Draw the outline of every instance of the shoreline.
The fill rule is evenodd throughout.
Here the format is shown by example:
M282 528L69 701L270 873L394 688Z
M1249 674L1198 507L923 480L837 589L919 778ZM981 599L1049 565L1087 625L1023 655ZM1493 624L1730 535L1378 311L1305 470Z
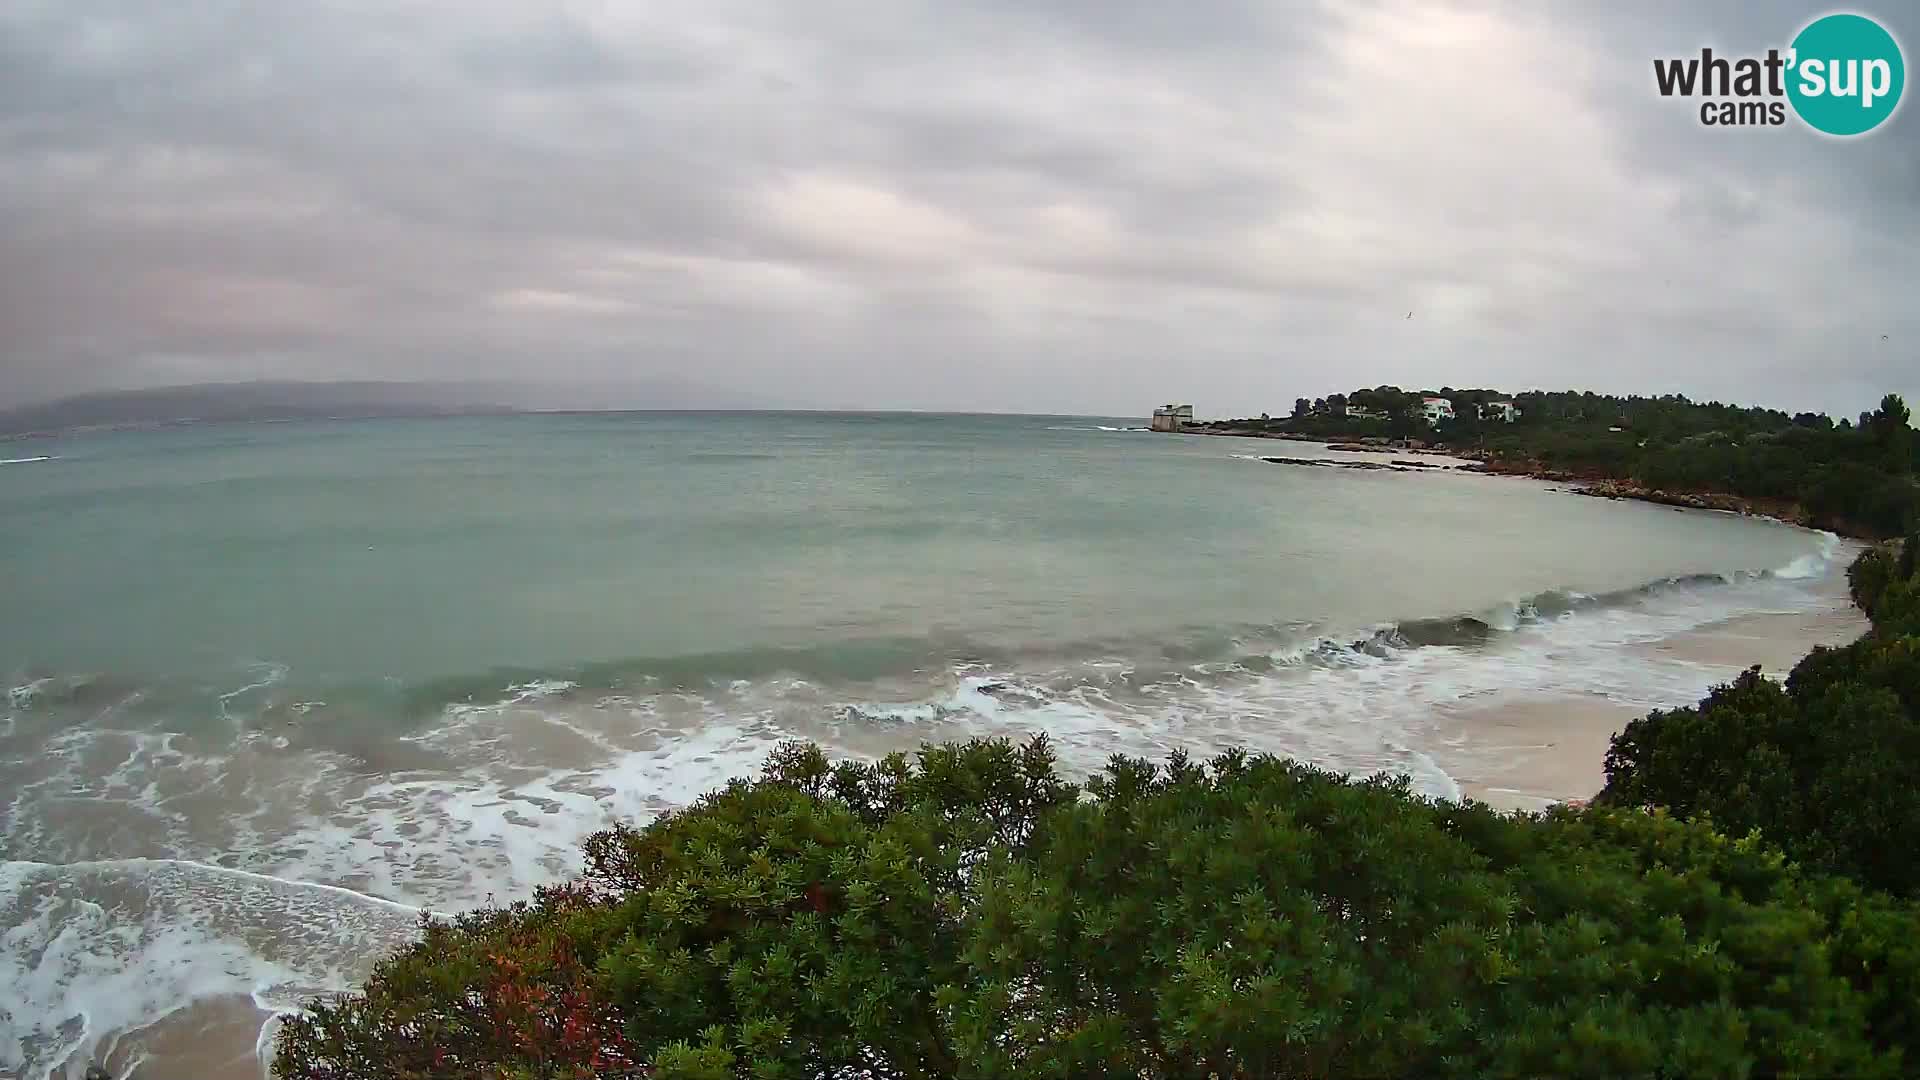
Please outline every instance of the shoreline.
M1564 687L1572 661L1561 658L1557 666L1540 668L1530 685L1514 685L1469 701L1427 705L1419 727L1458 741L1449 746L1416 748L1436 759L1461 798L1477 800L1502 811L1533 811L1586 801L1602 787L1608 740L1622 725L1647 713L1647 707ZM260 1034L269 1016L244 994L199 1000L150 1024L116 1033L103 1060L118 1080L188 1075L230 1080L261 1076L265 1067L257 1052L271 1043ZM1648 664L1682 662L1729 676L1753 659L1772 666L1757 650L1793 648L1795 660L1818 642L1813 638L1786 638L1792 629L1766 612L1748 612L1649 643ZM1529 474L1483 468L1469 455L1434 449L1326 443L1332 459L1284 459L1296 464L1403 471ZM1841 594L1825 629L1837 634L1849 631L1848 617L1859 618ZM918 728L902 724L886 730L885 737L923 742ZM555 755L570 751L569 728L540 731L565 744ZM1093 736L1098 741L1115 737L1110 725ZM1595 509L1593 516L1640 516ZM77 1074L78 1061L53 1075ZM1579 511L1578 504L1555 503L1565 511ZM1694 703L1676 698L1664 708ZM1343 453L1355 453L1356 460L1338 461ZM1466 481L1462 494L1479 486ZM1325 442L1295 437L1284 441Z
M1404 472L1443 471L1523 478L1566 485L1569 492L1590 497L1645 502L1682 509L1705 510L1756 518L1801 528L1829 531L1853 539L1873 542L1887 538L1844 522L1818 522L1796 501L1702 490L1670 490L1646 487L1627 478L1594 473L1552 469L1537 460L1512 461L1490 456L1484 451L1425 445L1422 440L1381 440L1379 436L1321 436L1298 433L1192 427L1173 433L1273 440L1319 444L1324 450L1347 453L1407 453L1451 457L1469 464L1440 467L1412 461L1396 461L1389 465L1366 462L1347 463L1302 458L1262 458L1270 463Z
M1554 688L1552 679L1543 677L1541 684L1434 707L1422 749L1457 787L1457 798L1482 803L1500 812L1541 812L1558 805L1583 806L1605 786L1604 761L1612 735L1650 710L1603 694ZM99 1061L118 1080L151 1080L188 1075L215 1080L255 1080L269 1075L260 1051L272 1052L271 1036L264 1030L274 1015L246 996L228 994L194 1001L163 1017L107 1034ZM1702 668L1722 683L1756 662L1776 677L1815 645L1851 641L1866 622L1841 592L1833 592L1830 603L1794 614L1751 610L1628 648L1652 664L1683 664ZM1668 708L1694 704L1692 698L1670 702ZM86 1061L69 1062L63 1068L85 1067Z
M1421 747L1458 787L1458 799L1480 802L1504 813L1545 811L1557 805L1583 806L1605 786L1604 763L1610 740L1623 726L1647 714L1650 708L1594 692L1557 688L1548 677L1535 687L1519 687L1435 707ZM266 1075L267 1063L257 1055L272 1048L264 1029L273 1015L247 996L230 994L198 1000L167 1016L110 1035L100 1060L118 1080L143 1080L188 1075L218 1080L255 1080ZM1793 612L1745 611L1629 647L1651 664L1680 664L1697 668L1718 684L1755 664L1777 678L1816 645L1853 641L1868 625L1845 593L1843 564L1835 562L1820 605ZM1697 700L1686 696L1661 707L1686 707Z
M1605 758L1614 734L1650 709L1591 695L1542 692L1441 711L1441 725L1458 752L1447 755L1443 768L1459 787L1461 798L1482 802L1504 812L1545 810L1556 805L1584 806L1605 786ZM1299 433L1193 428L1177 433L1268 439L1315 444L1334 453L1422 454L1452 457L1466 464L1438 466L1412 461L1345 461L1305 457L1261 456L1260 461L1298 466L1377 471L1467 473L1534 480L1561 485L1572 494L1743 516L1807 530L1828 532L1862 544L1883 539L1844 522L1818 523L1796 502L1715 492L1654 489L1623 478L1547 468L1537 460L1500 460L1480 450L1408 445L1410 441L1312 436ZM1686 664L1715 672L1717 682L1727 682L1752 666L1778 681L1816 647L1848 645L1871 628L1847 592L1844 567L1836 566L1831 602L1808 612L1747 612L1632 647L1649 662ZM1690 699L1665 708L1695 705Z
M1441 711L1441 729L1450 749L1440 761L1463 795L1504 811L1539 811L1558 804L1585 805L1605 786L1605 759L1613 734L1653 710L1600 695L1544 691L1538 693L1505 695ZM1848 645L1870 629L1870 624L1845 591L1843 566L1836 564L1826 604L1800 611L1755 611L1738 614L1626 648L1651 663L1687 665L1713 677L1715 684L1730 682L1748 668L1759 667L1766 677L1781 681L1814 647ZM1667 709L1695 706L1697 699L1663 706Z

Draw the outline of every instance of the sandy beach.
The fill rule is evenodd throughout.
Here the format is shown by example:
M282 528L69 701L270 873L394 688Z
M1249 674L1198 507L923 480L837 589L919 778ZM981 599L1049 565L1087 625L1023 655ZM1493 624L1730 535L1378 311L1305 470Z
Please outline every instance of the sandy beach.
M1839 645L1852 641L1867 630L1866 619L1850 604L1840 599L1833 608L1791 615L1762 613L1733 617L1694 631L1643 646L1643 651L1651 657L1677 660L1736 672L1758 664L1768 675L1783 676L1815 645Z
M1540 810L1559 802L1589 799L1605 785L1604 758L1612 736L1647 710L1596 696L1543 694L1495 697L1455 711L1446 718L1457 750L1443 761L1465 796L1505 810ZM1831 605L1811 612L1746 614L1636 647L1651 660L1686 663L1710 670L1719 683L1756 664L1771 677L1781 678L1816 645L1838 646L1851 642L1867 630L1867 621L1840 590L1845 580L1836 572Z
M1384 664L1378 680L1347 682L1348 667L1315 668L1294 682L1290 670L1267 682L1228 682L1200 688L1223 696L1267 686L1274 700L1241 697L1211 746L1246 745L1342 767L1343 731L1309 731L1292 744L1274 737L1295 717L1366 694L1364 710L1407 713L1397 736L1464 797L1507 811L1532 812L1593 797L1605 785L1604 762L1611 736L1652 708L1693 705L1702 686L1728 681L1753 664L1780 678L1813 647L1851 642L1868 628L1847 597L1844 567L1852 556L1843 546L1817 578L1784 566L1771 585L1748 580L1755 594L1725 592L1720 606L1691 617L1690 600L1649 600L1650 616L1632 599L1574 619L1624 617L1630 629L1606 640L1607 659L1632 674L1613 683L1580 678L1583 653L1567 645L1534 646L1523 664L1494 647L1449 646L1384 659L1370 655L1362 673ZM697 738L718 713L636 713L594 698L547 700L530 694L524 705L447 712L459 721L446 730L507 758L584 777L594 769L609 740L644 757ZM271 1052L269 1017L247 996L228 994L195 1003L142 1028L110 1036L95 1052L113 1080L258 1080L269 1075L259 1051ZM910 679L880 700L858 731L860 754L910 749L941 731L950 737L1013 717L1004 734L1043 729L1069 747L1090 746L1105 754L1129 731L1124 713L1082 714L1016 680L1011 696L985 688L962 700L957 689L889 714L886 702L915 700L917 682ZM417 741L380 742L364 731L336 751L380 775L400 775L432 765ZM846 747L848 715L807 702L783 713L783 732ZM99 834L138 820L121 803L68 800L60 813L69 826L99 817ZM89 1061L69 1060L52 1074L61 1080L79 1080ZM329 881L374 891L349 877L364 864L347 862ZM1486 488L1525 496L1531 486L1485 483ZM106 747L109 768L128 752L117 744ZM1182 682L1165 700L1181 701L1194 683ZM1661 524L1702 513L1654 514ZM1154 753L1152 741L1128 744L1130 752ZM517 808L492 826L520 824ZM1595 500L1566 500L1578 513ZM1541 626L1535 642L1559 640ZM1462 487L1482 487L1472 477L1456 476ZM43 784L52 778L29 772L25 779ZM1701 622L1729 609L1746 613ZM375 946L354 953L371 963ZM52 769L60 762L49 757L34 767ZM1183 725L1207 717L1179 713ZM553 804L572 790L542 796ZM722 710L746 707L729 698ZM663 787L650 773L641 782ZM1694 557L1718 558L1717 548Z
M1511 692L1482 696L1437 716L1435 757L1459 785L1462 796L1505 810L1539 811L1557 803L1589 799L1605 784L1603 764L1610 737L1646 710L1594 694L1542 692ZM201 1002L142 1030L121 1035L102 1062L117 1080L257 1080L268 1073L255 1054L267 1016L245 997ZM1831 604L1809 612L1745 614L1635 647L1652 662L1682 663L1707 669L1718 682L1758 663L1771 676L1782 677L1812 646L1849 643L1866 629L1866 622L1843 595L1844 580L1836 572L1830 585Z
M271 1044L263 1045L262 1033L271 1016L245 997L224 997L198 1002L144 1029L123 1034L99 1063L117 1080L264 1080L270 1073L256 1049L271 1055ZM80 1076L76 1067L71 1075Z
M1605 783L1603 764L1610 738L1642 711L1598 696L1541 696L1500 700L1457 713L1453 719L1463 728L1463 747L1471 752L1457 763L1447 762L1463 796L1505 810L1539 811L1559 802L1592 798Z
M1459 785L1462 796L1505 810L1538 811L1557 803L1589 799L1604 785L1603 762L1611 736L1646 710L1593 694L1542 692L1489 694L1437 716L1435 757ZM117 1080L176 1080L185 1076L210 1080L258 1080L267 1070L254 1054L266 1016L246 998L224 998L195 1005L143 1030L122 1035L102 1062ZM1729 679L1755 663L1775 677L1783 676L1812 646L1849 643L1866 629L1866 622L1844 597L1842 578L1834 574L1830 605L1810 612L1744 614L1636 647L1652 662L1684 663L1708 669L1716 680Z

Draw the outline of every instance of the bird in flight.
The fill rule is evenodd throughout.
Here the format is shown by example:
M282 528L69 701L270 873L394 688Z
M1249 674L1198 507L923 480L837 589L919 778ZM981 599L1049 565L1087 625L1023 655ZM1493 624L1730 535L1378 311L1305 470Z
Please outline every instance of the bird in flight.
M1413 312L1411 310L1406 314L1406 319L1410 320L1413 316Z

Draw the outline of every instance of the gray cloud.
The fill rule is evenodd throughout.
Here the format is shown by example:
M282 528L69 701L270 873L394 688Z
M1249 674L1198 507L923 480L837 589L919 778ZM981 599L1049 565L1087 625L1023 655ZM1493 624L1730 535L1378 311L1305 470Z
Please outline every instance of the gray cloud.
M0 405L83 389L233 378L506 378L604 383L671 375L797 405L1132 412L1176 396L1213 413L1266 410L1361 382L1663 391L1855 412L1888 388L1914 394L1920 349L1920 126L1910 105L1875 136L1842 143L1792 129L1714 131L1651 89L1653 56L1777 45L1813 12L1791 4L1617 5L1579 17L1518 3L1207 3L672 0L642 5L471 3L14 0L0 15Z

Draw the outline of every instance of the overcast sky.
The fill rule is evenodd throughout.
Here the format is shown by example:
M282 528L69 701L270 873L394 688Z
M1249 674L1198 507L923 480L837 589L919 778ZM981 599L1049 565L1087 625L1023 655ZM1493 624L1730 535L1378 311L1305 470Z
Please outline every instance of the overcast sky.
M545 0L0 0L0 406L85 389L260 378L523 379L639 385L666 376L793 406L1142 414L1162 400L1192 401L1203 416L1286 410L1294 397L1380 383L1668 392L1854 414L1891 388L1920 398L1920 121L1911 102L1872 136L1834 141L1800 128L1703 129L1694 106L1654 94L1652 58L1781 45L1824 4L1257 3L1231 0ZM1920 12L1883 4L1914 65Z

